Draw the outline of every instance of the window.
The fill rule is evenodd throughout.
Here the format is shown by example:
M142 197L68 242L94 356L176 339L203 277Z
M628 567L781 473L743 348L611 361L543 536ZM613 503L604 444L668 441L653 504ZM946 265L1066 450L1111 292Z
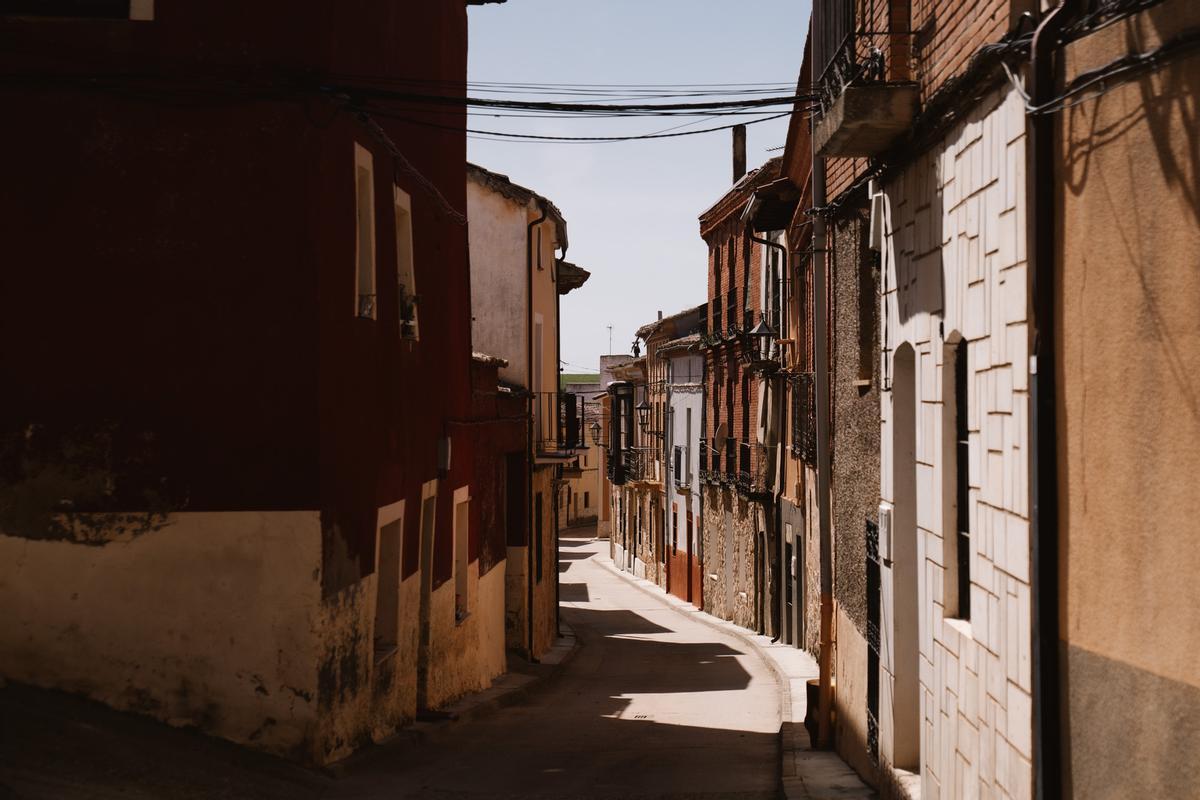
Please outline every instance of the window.
M454 507L453 528L455 584L456 592L456 623L462 622L469 615L469 538L470 500L468 487L461 487L454 492Z
M952 397L943 397L943 456L946 462L943 487L947 495L947 512L945 516L945 572L944 595L946 616L970 620L970 571L971 531L969 497L969 433L968 424L969 378L967 344L963 339L955 344L946 346L943 370L953 374L953 383L944 381L944 393L954 392ZM953 487L946 485L952 480Z
M673 504L672 513L672 553L677 555L678 549L678 509Z
M690 445L692 441L692 408L686 408L685 436L683 473L685 482L690 484L692 475L690 457Z
M536 580L540 583L543 576L543 496L541 492L537 492L535 496L534 518L535 530L535 558Z
M955 348L954 360L956 467L957 568L958 617L970 620L970 559L971 531L969 509L969 445L968 422L968 362L966 341L961 339Z
M402 543L404 519L404 500L380 509L377 518L377 588L374 627L374 651L376 664L396 652L398 639Z
M355 143L356 248L356 316L374 319L376 315L375 301L376 297L375 263L373 159L369 151Z
M154 0L0 0L0 16L82 19L95 19L149 21L154 19Z
M417 340L419 336L417 307L419 300L416 288L412 233L411 200L409 195L397 187L393 187L396 236L397 266L397 273L400 332L403 339Z
M590 492L585 491L583 497L583 505L585 509L590 508Z

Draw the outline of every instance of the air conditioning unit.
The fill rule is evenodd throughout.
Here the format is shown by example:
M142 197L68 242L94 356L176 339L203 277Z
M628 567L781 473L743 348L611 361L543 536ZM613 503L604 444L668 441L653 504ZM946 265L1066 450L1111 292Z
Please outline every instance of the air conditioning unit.
M893 507L887 503L881 503L878 510L879 554L881 561L892 562L893 518Z

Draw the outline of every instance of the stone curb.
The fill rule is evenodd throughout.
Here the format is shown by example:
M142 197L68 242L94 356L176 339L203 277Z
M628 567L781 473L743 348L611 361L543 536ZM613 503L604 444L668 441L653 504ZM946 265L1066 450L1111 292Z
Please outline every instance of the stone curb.
M466 695L440 711L448 715L444 721L430 722L415 722L400 729L383 741L367 746L342 759L319 770L339 779L346 776L356 767L382 756L392 747L400 743L427 743L440 741L453 734L459 724L484 718L503 708L519 703L535 692L548 686L575 656L581 647L580 641L568 623L560 622L561 636L539 662L528 664L527 670L508 671L499 676L488 689Z
M780 797L786 800L823 800L835 798L850 800L872 800L878 796L832 751L814 751L805 743L808 735L801 721L793 718L792 681L802 679L790 676L755 637L759 636L731 622L714 617L693 605L665 592L656 584L628 573L616 567L610 558L606 557L596 562L644 593L654 597L681 613L689 613L696 621L741 640L765 663L774 676L780 691L780 724L779 741L780 767Z

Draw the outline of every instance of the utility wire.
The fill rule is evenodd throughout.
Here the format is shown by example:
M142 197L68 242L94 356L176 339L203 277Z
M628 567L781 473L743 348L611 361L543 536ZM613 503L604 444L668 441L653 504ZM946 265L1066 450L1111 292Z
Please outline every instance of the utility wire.
M464 131L469 134L507 139L525 140L546 143L607 143L680 137L731 129L740 125L747 125L779 119L790 116L792 112L786 112L744 122L689 131L664 132L625 136L606 136L584 137L558 136L535 134L523 134L466 128L417 120L375 109L366 109L372 115L409 123L416 125L454 131Z

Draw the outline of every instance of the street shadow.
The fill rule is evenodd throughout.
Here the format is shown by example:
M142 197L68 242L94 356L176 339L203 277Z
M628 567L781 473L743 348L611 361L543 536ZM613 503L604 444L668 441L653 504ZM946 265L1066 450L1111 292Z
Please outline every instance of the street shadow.
M746 653L719 641L676 641L666 638L678 632L632 610L562 607L562 615L583 645L568 666L526 703L460 725L444 743L397 748L386 758L377 758L337 783L327 798L378 796L435 799L467 796L573 798L581 800L706 796L754 800L779 797L780 780L778 707L768 702L755 730L755 716L745 713L748 696L736 694L751 686L752 677L738 658ZM564 598L574 591L575 584L560 585Z
M560 602L590 602L590 597L587 583L559 583L559 598Z

